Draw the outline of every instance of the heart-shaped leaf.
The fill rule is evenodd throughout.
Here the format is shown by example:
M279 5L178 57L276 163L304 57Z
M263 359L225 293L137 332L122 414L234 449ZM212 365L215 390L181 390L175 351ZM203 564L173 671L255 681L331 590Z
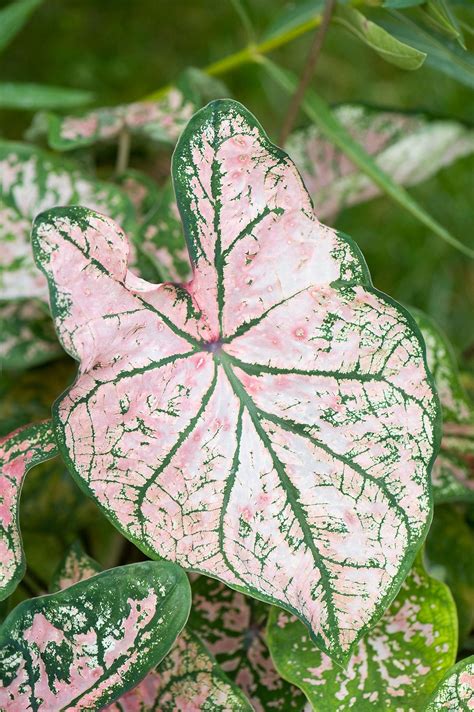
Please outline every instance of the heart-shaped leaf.
M30 299L32 300L0 301L0 363L3 368L18 370L35 366L60 356L63 352L59 344L46 306L40 300Z
M18 521L18 506L23 480L28 470L35 465L57 455L56 444L50 421L36 425L27 426L14 432L0 441L0 600L6 598L16 587L24 574L25 568L25 563Z
M67 709L82 710L100 709L139 682L167 653L186 622L190 606L190 591L187 578L180 568L167 562L144 562L104 572L57 593L22 602L8 617L0 630L0 709L30 709L34 711Z
M424 712L439 712L443 711L452 712L461 712L461 710L472 710L474 707L474 655L462 660L453 667L446 675L437 688Z
M119 188L107 183L92 179L74 163L29 145L0 140L0 299L39 297L46 298L47 290L45 280L34 265L30 242L31 223L38 213L56 205L80 203L113 217L126 226L133 227L134 209L129 199Z
M423 115L405 114L356 105L342 105L334 109L335 116L348 132L376 161L379 168L389 175L400 185L411 186L424 181L457 159L474 152L474 132L471 128L453 121L431 119ZM298 168L314 202L317 215L321 218L332 218L344 208L366 201L381 194L381 189L354 165L339 148L325 138L316 125L295 132L289 137L286 147Z
M455 660L457 645L457 623L455 606L448 588L426 574L421 562L417 563L403 584L398 596L376 626L359 644L345 670L340 667L314 646L302 624L294 617L274 607L270 613L267 635L270 652L281 676L303 689L314 709L320 712L347 712L352 709L379 712L398 709L419 710L439 681Z
M264 633L268 615L270 609L267 605L243 595L208 577L201 576L192 584L193 600L188 626L197 633L214 656L223 670L243 690L257 712L268 710L279 712L302 712L306 698L299 689L282 679L276 671L270 656L264 637Z
M456 360L449 343L439 328L428 316L417 310L412 310L426 344L428 366L434 377L443 410L443 436L440 452L433 467L432 476L435 503L450 501L474 501L474 409L460 381Z
M229 681L196 635L188 630L183 630L169 653L156 669L150 671L138 685L123 695L106 709L118 712L180 712L198 712L206 710L229 712L250 712L252 708L239 689ZM51 590L62 589L95 575L100 569L99 564L86 555L80 544L75 543L68 551L51 584Z
M128 238L113 221L83 208L58 208L37 217L33 238L36 261L49 279L52 312L63 347L82 362L75 385L54 406L54 425L58 444L72 474L121 531L151 556L167 558L300 615L323 650L344 661L359 638L378 619L396 593L426 533L430 513L429 472L440 434L440 413L416 325L406 311L372 287L366 266L354 244L315 220L310 200L289 157L271 144L252 115L234 101L216 101L197 113L183 133L172 158L175 188L195 275L189 284L151 285L127 271Z

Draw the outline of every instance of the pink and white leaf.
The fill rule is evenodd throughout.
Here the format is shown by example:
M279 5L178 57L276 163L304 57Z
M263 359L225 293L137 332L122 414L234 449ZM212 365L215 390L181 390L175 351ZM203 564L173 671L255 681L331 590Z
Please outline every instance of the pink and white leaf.
M470 656L457 663L446 675L437 688L426 708L426 712L458 712L461 710L470 710L474 709L474 656Z
M308 625L315 641L332 656L342 661L392 601L425 535L431 512L429 474L440 436L439 408L417 326L399 305L373 288L363 259L353 242L319 223L292 160L270 142L253 116L235 101L217 101L197 113L181 136L173 157L174 183L193 268L193 280L184 284L149 284L128 270L128 239L113 221L83 208L55 209L37 218L33 238L36 261L49 280L52 312L63 347L80 362L79 377L54 407L55 434L69 469L117 527L149 555L163 557L294 612Z

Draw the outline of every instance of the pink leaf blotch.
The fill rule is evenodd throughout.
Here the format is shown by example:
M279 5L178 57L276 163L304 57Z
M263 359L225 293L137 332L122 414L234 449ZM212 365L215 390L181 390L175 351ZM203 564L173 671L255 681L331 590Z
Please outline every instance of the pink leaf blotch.
M117 527L151 556L161 556L293 612L307 624L317 645L341 662L394 598L426 533L431 513L430 471L440 440L440 411L431 376L427 370L423 343L412 317L395 302L373 288L364 260L353 242L319 223L295 166L284 152L272 145L253 116L237 102L215 101L196 114L182 133L173 157L174 186L193 267L193 279L185 284L149 284L127 270L128 239L112 220L84 208L55 209L38 216L32 235L36 261L49 280L52 312L62 345L80 362L79 377L54 407L55 430L61 452L81 487L93 496Z
M190 590L186 575L173 563L148 561L103 572L54 594L24 601L13 610L0 629L0 710L32 710L36 712L51 712L55 710L99 710L137 684L167 653L185 624L190 608Z
M0 601L12 593L24 575L25 563L18 518L19 502L22 485L27 471L34 466L57 455L57 448L51 421L45 421L38 424L26 426L15 431L0 441Z

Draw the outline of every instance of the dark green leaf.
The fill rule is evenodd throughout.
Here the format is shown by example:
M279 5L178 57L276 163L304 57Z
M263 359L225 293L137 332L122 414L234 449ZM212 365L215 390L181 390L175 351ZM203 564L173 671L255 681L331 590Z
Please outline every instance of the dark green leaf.
M8 45L22 28L36 8L44 1L42 0L18 0L9 4L0 10L0 52Z
M94 96L89 92L81 90L39 84L25 83L2 82L0 85L0 107L10 109L38 110L43 109L69 109L75 107L82 106L91 102Z

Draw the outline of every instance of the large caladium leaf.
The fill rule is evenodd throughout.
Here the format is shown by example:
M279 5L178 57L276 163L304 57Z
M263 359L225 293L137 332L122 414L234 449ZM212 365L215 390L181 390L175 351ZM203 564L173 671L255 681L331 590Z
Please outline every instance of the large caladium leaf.
M32 367L57 357L63 352L57 340L50 316L44 303L39 300L31 299L32 300L0 301L0 363L3 368L15 370Z
M432 120L422 115L404 114L356 105L341 105L335 109L335 115L355 140L363 146L367 153L376 159L377 164L399 184L409 186L422 182L457 159L474 151L474 130L454 121L442 120ZM316 125L294 132L287 142L287 149L301 172L304 181L315 204L317 215L321 218L330 218L344 208L370 199L380 194L380 189L364 174L336 147L322 135Z
M79 203L104 213L116 219L125 226L131 226L134 218L133 205L126 195L116 186L90 178L76 164L29 145L4 141L0 142L0 300L33 297L47 298L47 287L44 278L34 264L30 242L31 223L37 214L53 206Z
M130 133L140 135L155 141L174 144L181 131L193 113L195 107L178 88L174 88L157 101L145 101L113 107L100 108L79 116L64 116L50 115L48 135L51 147L60 151L64 151L92 145L98 142L116 139L124 129Z
M304 707L305 697L301 691L281 678L275 669L264 638L264 634L269 610L268 606L231 589L219 582L201 575L192 585L193 601L188 625L199 635L225 672L245 692L256 712L264 712L270 710L281 712L301 711Z
M7 618L0 629L0 709L62 710L66 709L83 710L100 709L139 682L167 653L186 622L190 605L190 591L187 578L180 568L167 562L145 562L106 571L57 593L22 602Z
M466 514L461 505L445 504L435 508L435 512L426 545L426 560L430 573L438 578L449 586L457 607L459 630L459 639L461 646L474 628L474 532L466 519Z
M443 436L440 452L433 467L432 476L435 503L460 500L474 501L474 412L471 402L460 381L456 360L449 343L439 328L428 316L417 310L412 311L425 341L429 368L434 377L443 411Z
M0 440L0 600L6 598L16 587L24 574L25 568L25 563L18 520L18 507L21 490L24 478L28 470L35 465L56 455L57 449L50 421L35 425L27 426Z
M459 712L463 711L467 712L474 708L474 656L470 656L456 664L446 675L437 688L424 712Z
M208 710L210 712L250 712L252 708L239 689L229 681L197 636L189 630L183 630L167 656L158 667L150 671L138 685L124 694L114 703L106 709L118 712L197 712ZM100 569L99 564L86 555L80 544L75 543L69 550L54 577L51 586L52 591L63 589L96 574Z
M126 235L111 220L83 208L54 209L37 217L33 237L36 260L50 282L51 307L63 347L82 362L76 384L55 404L53 418L58 445L73 475L123 533L150 555L167 558L300 615L323 650L342 660L393 599L425 535L430 514L429 472L440 434L440 410L425 363L422 340L409 314L372 287L364 261L352 242L319 223L293 162L270 142L252 115L234 101L214 102L196 114L180 138L173 160L175 187L194 271L191 283L152 285L127 272L128 246Z
M406 712L417 712L455 660L457 645L457 629L456 610L449 589L443 584L427 575L419 561L403 584L398 596L379 622L359 644L344 670L313 645L304 626L293 616L274 607L270 614L267 635L270 651L278 671L286 679L301 687L317 712L348 712L352 709L369 709L375 712L402 709Z

